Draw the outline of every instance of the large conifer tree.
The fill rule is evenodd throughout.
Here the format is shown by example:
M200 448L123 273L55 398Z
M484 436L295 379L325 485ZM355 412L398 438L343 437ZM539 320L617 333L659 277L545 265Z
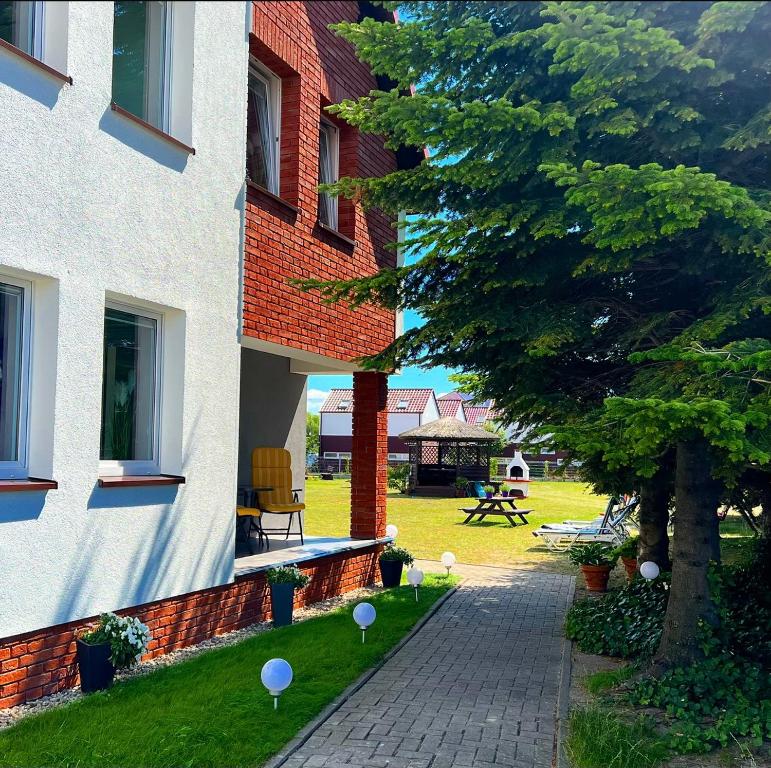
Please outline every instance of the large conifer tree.
M424 254L416 264L345 284L307 283L335 299L419 310L426 320L367 364L387 368L406 363L454 366L474 375L477 391L522 425L558 424L557 440L605 472L634 473L661 488L673 479L677 504L672 593L659 660L668 665L697 655L696 628L700 620L715 620L707 584L707 566L717 540L716 508L723 487L750 466L762 469L768 462L768 377L771 298L769 160L771 136L771 5L763 2L406 2L408 21L395 25L368 20L336 27L376 73L392 79L395 87L333 108L361 131L385 135L390 146L428 147L432 156L416 168L377 179L342 179L337 190L395 214L403 209L418 216L409 241Z

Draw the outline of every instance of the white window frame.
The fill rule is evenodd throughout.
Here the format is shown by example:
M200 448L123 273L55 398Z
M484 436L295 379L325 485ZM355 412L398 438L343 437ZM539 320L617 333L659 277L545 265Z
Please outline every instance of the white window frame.
M99 460L99 476L148 475L161 475L161 459L160 455L162 414L163 368L163 341L164 337L163 314L140 306L108 299L105 303L105 310L113 309L156 321L156 331L155 370L153 416L154 421L153 436L153 460ZM102 370L101 395L103 399L104 377L106 371ZM102 434L104 413L102 413L102 421L100 421L100 452ZM104 354L104 336L101 353Z
M273 136L270 137L274 144L274 167L272 171L272 176L269 180L268 191L278 196L280 188L280 148L281 126L281 89L282 85L281 78L267 68L254 58L250 56L249 65L249 74L262 81L266 88Z
M31 358L31 347L34 295L32 282L18 279L4 274L0 274L0 282L23 289L22 310L21 371L18 435L17 433L17 453L18 457L16 461L0 461L0 479L27 479L29 475L28 459L29 455L29 409Z
M333 183L339 180L339 147L340 143L339 128L335 125L322 117L320 124L320 129L326 132L328 139L328 148L330 155L330 167L332 179L331 182L322 182L320 178L318 183ZM321 222L333 229L337 230L339 225L338 208L338 198L335 196L327 195L331 221L329 222Z
M40 61L44 61L45 47L45 11L46 3L42 0L35 0L31 3L32 23L32 50L31 55Z

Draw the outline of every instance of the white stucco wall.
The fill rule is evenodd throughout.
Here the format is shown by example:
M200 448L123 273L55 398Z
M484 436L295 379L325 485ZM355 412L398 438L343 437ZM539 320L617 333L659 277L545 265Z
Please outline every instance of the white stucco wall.
M352 436L352 413L322 413L320 416L320 434L328 436Z
M0 493L0 637L223 583L232 579L239 381L238 309L240 214L244 169L246 68L245 2L184 3L193 32L187 69L192 80L189 140L197 152L192 157L110 111L113 4L106 2L68 3L66 71L75 81L68 86L0 49L0 273L23 276L34 281L35 331L33 346L30 474L57 479L60 489L46 493ZM171 335L166 338L165 379L175 391L164 392L162 472L185 474L185 486L127 490L97 488L100 435L104 304L110 294L162 310Z
M426 424L439 418L440 416L437 403L433 394L428 400L420 421L421 424Z
M412 413L388 413L388 435L391 437L397 436L406 430L411 429L420 425L420 414Z

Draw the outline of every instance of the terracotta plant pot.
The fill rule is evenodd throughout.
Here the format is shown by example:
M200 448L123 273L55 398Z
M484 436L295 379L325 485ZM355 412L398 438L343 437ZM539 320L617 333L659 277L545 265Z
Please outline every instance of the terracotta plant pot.
M621 557L625 569L628 581L631 582L636 574L637 568L637 558L633 558Z
M396 560L386 560L380 559L379 564L383 586L385 588L397 587L400 585L403 567L403 562Z
M115 669L110 659L111 648L109 643L90 645L77 638L76 643L76 654L80 676L81 690L86 693L107 689L113 684Z
M584 576L588 591L595 592L606 592L610 573L612 567L609 565L581 565L580 569Z

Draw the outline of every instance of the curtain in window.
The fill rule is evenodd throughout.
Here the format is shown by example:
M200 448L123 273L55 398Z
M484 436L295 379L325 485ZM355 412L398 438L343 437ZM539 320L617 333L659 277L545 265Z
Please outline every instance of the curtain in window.
M333 167L331 129L325 125L321 125L319 135L319 184L326 184L335 182ZM319 220L328 226L336 227L336 199L328 193L319 192Z
M259 76L250 72L249 83L249 98L247 118L247 175L250 180L278 195L276 167L275 127L271 107L268 84Z

